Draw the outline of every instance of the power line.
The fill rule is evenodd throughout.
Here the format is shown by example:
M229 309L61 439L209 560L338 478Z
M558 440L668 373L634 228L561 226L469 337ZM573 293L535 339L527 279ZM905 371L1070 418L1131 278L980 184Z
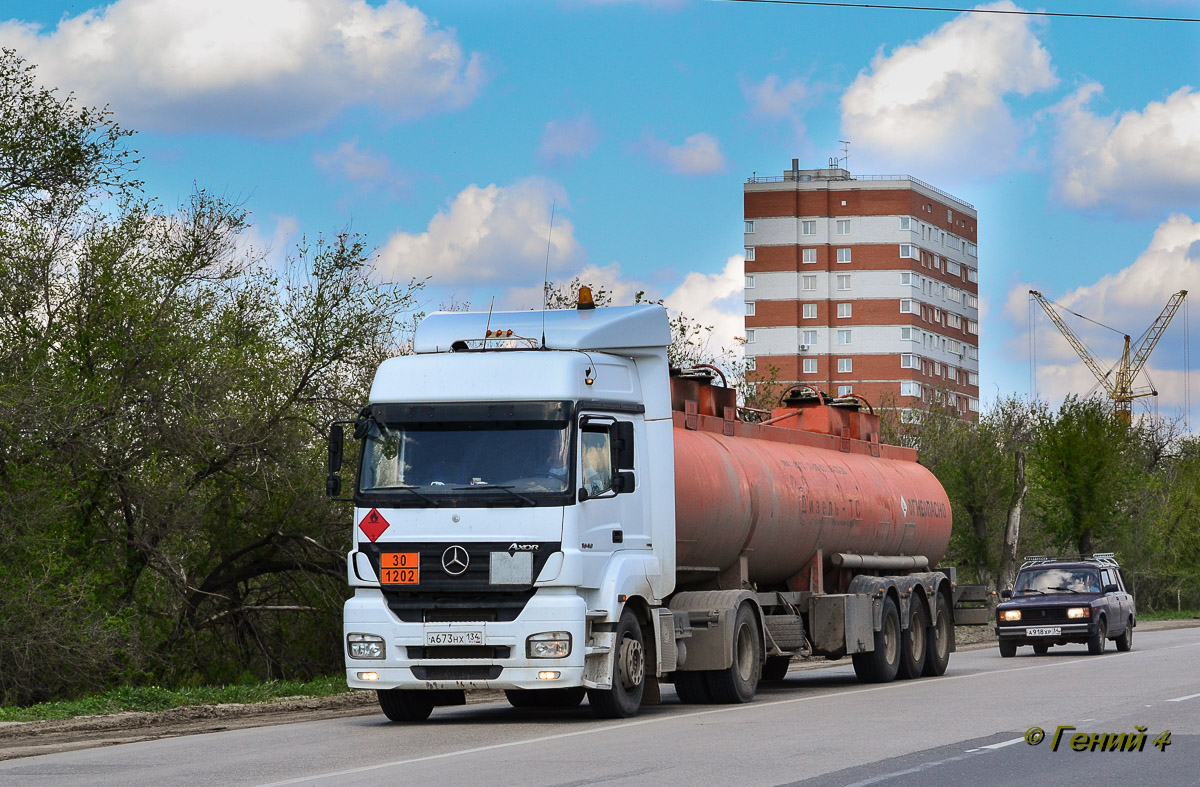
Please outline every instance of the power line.
M722 0L726 2L852 8L969 13L1095 19L1138 21L1187 22L1193 23L1200 22L1200 18L1147 16L1139 15L1099 14L1039 11L1016 9L939 7L931 6L877 4L871 3L825 2L814 0Z

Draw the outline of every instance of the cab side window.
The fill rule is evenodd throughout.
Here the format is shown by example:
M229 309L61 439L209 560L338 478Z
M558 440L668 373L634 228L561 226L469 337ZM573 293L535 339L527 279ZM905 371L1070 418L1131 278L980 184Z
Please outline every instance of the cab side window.
M634 425L630 422L617 420L609 416L589 416L582 417L580 422L581 500L596 497L606 497L635 491L635 481L633 469L634 455Z
M582 479L584 488L591 498L612 490L613 469L611 437L607 428L601 430L594 427L588 427L582 432L581 441Z

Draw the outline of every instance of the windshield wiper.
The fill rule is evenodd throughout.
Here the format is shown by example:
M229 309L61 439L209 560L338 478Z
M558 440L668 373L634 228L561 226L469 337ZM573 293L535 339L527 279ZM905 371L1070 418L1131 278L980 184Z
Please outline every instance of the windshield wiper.
M489 490L496 489L502 490L506 492L523 503L530 506L536 506L536 502L530 498L514 491L511 485L474 484L463 487L453 487L454 491L469 491L479 489L485 489Z
M436 507L440 507L440 502L417 491L415 487L402 485L393 485L395 486L375 487L378 490L399 490L408 492L429 504Z
M1080 592L1070 587L1062 586L1059 586L1051 588L1053 590L1059 591L1070 592L1076 594Z
M1035 588L1026 588L1018 591L1019 594L1024 593L1032 593L1045 594L1045 591Z

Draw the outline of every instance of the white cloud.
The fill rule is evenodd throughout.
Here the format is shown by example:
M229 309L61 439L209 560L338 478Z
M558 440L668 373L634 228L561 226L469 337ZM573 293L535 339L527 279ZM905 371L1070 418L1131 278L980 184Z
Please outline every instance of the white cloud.
M1175 206L1200 203L1200 93L1185 85L1161 102L1151 102L1141 111L1128 111L1118 117L1094 115L1087 106L1102 90L1100 84L1088 83L1054 108L1060 130L1055 151L1059 193L1068 204L1078 208L1095 208L1142 213L1159 206Z
M811 96L811 92L803 80L796 78L780 85L778 75L770 74L757 84L744 79L741 82L741 90L753 113L767 118L778 119L798 118L801 105Z
M742 343L740 338L745 336L744 323L744 258L741 254L729 256L721 272L713 274L689 273L681 284L664 299L665 304L673 311L684 314L701 325L713 327L705 349L715 354L725 351L740 351Z
M540 178L527 178L503 188L494 184L483 187L472 184L459 193L445 210L431 218L426 232L417 234L398 232L389 239L377 256L376 265L384 276L396 280L433 275L437 285L471 282L522 281L542 281L546 260L548 235L550 239L549 265L551 278L555 278L563 268L578 261L583 255L574 237L572 223L562 217L562 209L567 207L566 194L558 185ZM558 205L552 235L550 231L551 209L553 201Z
M288 257L293 253L293 245L300 235L300 224L296 217L287 215L269 217L274 227L269 227L267 223L257 222L250 224L238 237L236 244L237 253L251 259L260 260L269 267L278 271L284 271L287 267Z
M1200 289L1200 223L1183 214L1173 214L1157 228L1147 249L1128 267L1061 295L1043 291L1043 295L1061 306L1060 314L1105 370L1113 365L1123 349L1122 331L1131 335L1135 352L1141 335L1150 327L1176 292L1186 288L1192 298ZM1069 393L1085 394L1097 388L1097 381L1061 335L1035 303L1038 385L1042 396L1057 400ZM1183 407L1184 351L1184 311L1179 311L1149 358L1147 369L1159 392L1159 404L1168 407ZM1009 290L1004 312L1017 331L1008 348L1019 357L1027 354L1030 339L1027 329L1029 302L1028 289L1042 289L1024 282ZM1062 311L1066 309L1116 329L1111 331ZM1193 373L1193 386L1200 390L1200 373ZM1141 377L1134 387L1147 384Z
M1028 16L964 13L917 42L900 47L887 57L880 51L844 94L841 101L843 134L854 143L857 154L892 168L964 174L990 174L1010 167L1026 134L1003 100L1010 94L1026 95L1049 88L1057 82L1046 50L1034 34ZM1016 10L1016 5L1005 0L981 7Z
M465 55L453 31L440 28L416 8L395 0L374 7L361 0L119 0L106 7L62 19L52 31L17 22L0 23L0 39L38 67L37 77L46 84L75 92L84 104L110 104L123 124L143 129L176 131L219 130L259 134L285 133L320 126L352 105L378 104L399 119L463 107L476 96L484 77L479 54Z
M342 143L332 151L314 153L314 162L322 171L355 183L366 184L380 183L385 184L393 182L396 178L392 161L385 156L358 149L358 138Z
M664 164L670 172L677 174L692 175L712 174L726 171L726 160L720 150L717 139L704 131L690 136L680 145L673 146L666 142L649 137L641 145L651 158Z
M573 119L550 121L545 127L537 154L540 161L547 164L556 164L577 156L587 157L595 147L599 138L599 132L590 116L584 115Z

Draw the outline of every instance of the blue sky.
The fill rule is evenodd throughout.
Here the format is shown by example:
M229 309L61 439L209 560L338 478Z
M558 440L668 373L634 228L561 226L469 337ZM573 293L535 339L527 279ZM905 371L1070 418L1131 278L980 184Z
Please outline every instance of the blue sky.
M753 173L778 174L798 157L802 167L822 167L847 138L854 175L908 173L976 205L980 216L981 397L1030 392L1027 289L1032 285L1078 312L1138 336L1178 288L1200 293L1200 23L1139 22L684 0L559 0L555 2L364 2L353 0L119 0L113 3L8 1L0 9L0 41L36 65L43 81L113 109L121 123L136 130L147 192L173 207L198 186L240 199L252 213L251 241L279 262L299 237L353 228L379 250L375 263L383 277L432 276L423 303L428 311L449 300L526 309L538 303L551 209L555 212L549 278L562 282L576 275L609 286L624 300L641 289L717 328L713 346L731 345L741 330L742 183ZM1042 315L1037 317L1037 391L1046 399L1089 390L1095 381ZM1185 413L1185 312L1180 312L1150 362L1163 416ZM1046 4L1049 11L1196 17L1199 4L1174 0ZM1076 320L1074 326L1103 361L1116 360L1120 337ZM1030 10L1005 0L982 8ZM1193 399L1200 399L1200 375L1191 369Z

